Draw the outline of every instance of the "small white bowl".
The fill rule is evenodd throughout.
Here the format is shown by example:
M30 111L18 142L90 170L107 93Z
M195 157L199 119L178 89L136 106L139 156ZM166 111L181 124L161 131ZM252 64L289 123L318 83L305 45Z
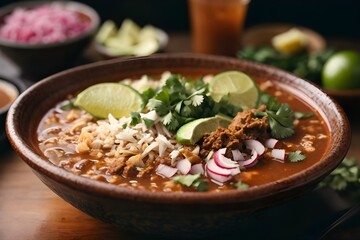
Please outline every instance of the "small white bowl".
M19 91L16 86L7 81L3 80L0 79L0 98L4 97L2 93L5 93L10 100L9 102L4 105L0 105L0 114L1 114L7 111L11 105L14 100L19 96Z

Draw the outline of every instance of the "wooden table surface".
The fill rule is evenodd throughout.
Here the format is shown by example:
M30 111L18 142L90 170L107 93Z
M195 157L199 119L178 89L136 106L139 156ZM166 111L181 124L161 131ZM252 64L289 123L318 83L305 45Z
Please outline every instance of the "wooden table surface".
M50 190L34 175L30 169L13 150L9 149L8 151L0 153L0 240L33 239L84 239L88 240L95 239L135 239L137 237L129 233L120 232L110 225L101 222L85 214L72 206L60 198ZM352 129L352 143L349 151L348 156L354 156L360 159L360 127L359 116L349 113L349 117ZM166 50L168 52L191 52L189 36L186 34L170 34L170 42ZM356 226L349 229L334 231L328 235L328 239L360 239L360 226ZM355 45L353 41L343 40L337 40L338 45L342 45L348 47L350 43ZM7 67L6 73L10 75L18 73L17 71ZM0 60L0 66L10 66L4 60Z

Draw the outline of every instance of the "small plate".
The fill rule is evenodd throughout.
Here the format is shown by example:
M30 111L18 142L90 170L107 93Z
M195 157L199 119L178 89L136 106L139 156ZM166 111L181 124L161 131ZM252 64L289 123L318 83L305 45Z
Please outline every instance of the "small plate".
M254 26L249 28L244 32L242 40L242 47L254 46L255 47L267 45L271 45L271 39L276 35L287 31L292 28L296 28L300 30L306 34L308 38L308 44L307 48L308 52L319 52L323 51L326 47L326 42L322 36L318 33L308 28L302 26L289 24L268 23L270 24L263 24Z

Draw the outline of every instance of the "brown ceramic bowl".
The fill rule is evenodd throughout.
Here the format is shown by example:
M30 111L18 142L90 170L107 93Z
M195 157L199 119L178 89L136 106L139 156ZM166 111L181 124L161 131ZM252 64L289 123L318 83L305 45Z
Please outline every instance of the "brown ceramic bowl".
M84 32L77 36L60 42L41 44L36 44L22 43L0 39L0 49L5 56L20 69L23 75L40 78L44 77L67 68L77 60L85 48L91 41L99 26L100 19L96 11L89 6L78 2L66 1L26 1L18 2L5 6L0 9L0 26L4 23L4 19L17 8L29 9L52 3L56 3L66 9L70 9L78 13L82 21L89 21L89 26Z
M343 111L333 100L314 85L286 72L267 66L225 57L185 54L162 54L138 58L116 59L82 66L53 75L33 85L16 100L10 109L7 120L7 131L11 144L24 161L29 165L37 176L52 190L69 203L95 218L114 224L123 230L174 237L190 237L209 236L234 230L240 233L250 228L257 229L262 223L258 213L275 205L300 195L314 187L340 163L346 154L350 143L350 130L348 121ZM212 192L155 192L134 190L100 182L78 176L52 164L44 158L34 140L38 123L47 111L71 93L75 93L95 83L113 81L145 74L159 74L166 70L182 74L196 74L213 73L234 69L243 71L254 77L270 79L286 86L295 94L315 108L324 118L331 132L330 145L321 160L311 167L290 177L242 191Z
M337 101L343 108L349 117L350 118L354 117L355 116L359 117L357 104L353 104L360 101L360 89L344 90L335 90L323 89L323 91L329 95Z

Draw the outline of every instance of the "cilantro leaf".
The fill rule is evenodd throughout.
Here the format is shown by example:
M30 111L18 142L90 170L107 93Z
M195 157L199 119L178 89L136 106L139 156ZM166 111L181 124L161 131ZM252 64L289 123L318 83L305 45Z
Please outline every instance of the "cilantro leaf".
M323 187L328 186L335 190L339 191L343 191L347 189L351 186L354 186L358 188L360 185L360 167L357 162L357 159L353 157L350 158L346 157L338 167L332 172L321 182L320 181L319 187Z
M192 186L196 188L197 191L202 192L207 191L209 187L208 184L207 180L203 179L200 178L200 179L195 180L192 185Z
M288 160L291 162L298 162L303 160L307 157L303 154L302 154L300 150L298 150L294 152L290 152L288 155Z
M130 113L131 119L130 125L135 125L141 122L141 116L139 112L132 112Z
M268 116L268 121L270 126L271 134L274 138L281 139L288 138L294 134L294 126L293 122L294 118L294 113L287 103L278 103L277 99L272 97L266 93L261 93L259 101L258 106L263 105L267 106L265 112L259 112L255 113L255 116L260 117Z
M302 119L309 118L315 115L313 114L315 113L310 112L308 113L298 112L294 112L294 117L297 119Z
M185 175L178 175L172 178L174 181L179 183L188 187L194 187L199 191L207 191L208 187L207 181L203 179L202 180L199 172L198 174L192 175L191 174Z
M203 82L202 79L197 80L187 79L179 75L174 74L167 79L164 85L153 94L151 91L147 91L145 96L142 98L147 99L146 107L150 110L155 110L156 113L161 119L166 128L172 132L176 132L177 129L186 123L198 118L210 117L220 113L233 117L241 110L230 104L225 99L220 103L216 103L208 94L208 85Z
M71 101L68 101L64 102L64 104L60 106L60 109L63 110L70 110L74 108L73 102Z
M244 190L249 188L249 185L240 181L236 183L235 182L234 186L239 189L244 189Z
M153 126L154 124L154 120L147 118L143 118L145 124L147 128L149 128Z

